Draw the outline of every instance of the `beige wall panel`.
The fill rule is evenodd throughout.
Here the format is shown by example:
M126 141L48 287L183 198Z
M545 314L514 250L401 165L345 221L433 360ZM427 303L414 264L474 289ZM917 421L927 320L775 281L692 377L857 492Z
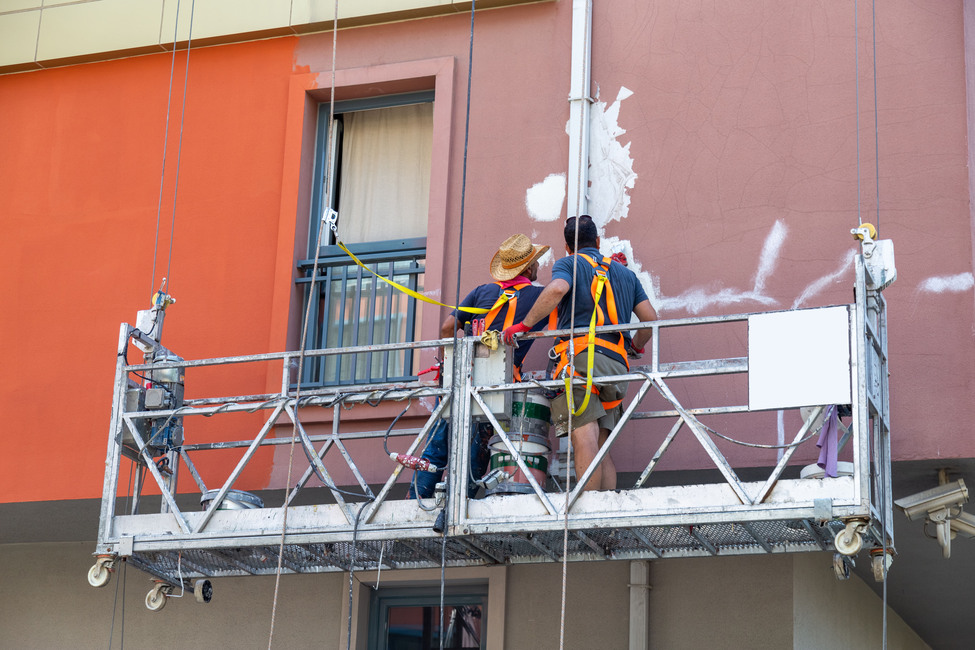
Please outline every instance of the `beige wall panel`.
M649 625L650 647L672 650L687 649L792 648L792 560L790 556L754 556L719 558L672 559L651 563L650 620Z
M42 0L0 0L0 14L8 12L39 8L42 6ZM0 33L4 33L1 29Z
M448 6L452 4L451 0L360 0L353 4L345 4L339 3L339 19L413 11L424 8ZM299 25L334 20L334 2L318 2L314 0L294 0L292 10L292 25Z
M882 648L883 623L881 602L875 593L856 576L846 581L836 580L832 567L832 555L828 553L794 555L794 649L799 650L814 650L833 647L856 648ZM903 650L921 650L929 648L904 622L896 613L888 609L887 624L887 647Z
M115 573L108 585L98 590L89 586L85 576L92 563L93 542L0 546L0 648L41 648L103 649L109 647L116 590L121 573ZM196 603L191 593L180 599L169 599L163 611L152 613L143 603L151 584L147 575L131 567L125 571L124 610L124 646L128 649L156 650L161 647L186 648L267 648L274 589L274 576L214 579L214 599L208 604ZM342 604L347 595L347 576L340 573L281 576L274 632L274 648L338 648L346 620L341 618ZM119 587L112 647L119 647L122 630L122 591Z
M594 648L628 648L629 578L629 561L602 561L582 563L572 562L567 567L565 649L590 650ZM510 566L507 578L505 648L557 648L560 628L562 566L558 564Z
M210 0L206 2L197 2L193 13L192 28L192 39L199 39L224 37L230 35L285 29L289 28L290 18L290 2L286 0ZM189 37L190 17L190 3L185 1L165 0L165 8L160 38L162 43L172 43L178 4L179 12L179 26L178 41L185 41Z
M99 0L91 2L47 8L43 10L37 56L39 61L88 55L96 53L141 48L158 43L160 22L162 14L162 0L143 0L136 2L129 0Z
M34 57L40 13L35 11L6 14L0 14L0 66L17 64L32 61Z

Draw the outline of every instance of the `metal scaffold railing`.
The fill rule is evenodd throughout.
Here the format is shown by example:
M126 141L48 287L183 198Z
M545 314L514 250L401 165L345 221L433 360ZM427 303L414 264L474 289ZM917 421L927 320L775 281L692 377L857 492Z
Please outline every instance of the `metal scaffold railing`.
M532 379L514 383L505 372L505 348L492 352L472 336L452 340L307 351L307 357L366 355L391 351L430 354L444 346L454 381L340 386L295 391L297 352L185 361L130 324L121 328L96 556L88 581L101 587L120 556L160 580L146 604L155 609L173 589L201 585L206 577L274 574L278 567L291 573L441 566L461 565L563 561L563 533L569 560L658 558L835 550L838 576L849 575L849 558L869 548L879 579L892 551L885 302L861 256L856 257L855 303L824 308L685 319L602 327L599 331L652 328L647 360L633 360L627 374L602 379L630 384L623 415L589 468L565 489L563 477L545 471L549 460L563 468L573 461L552 453L545 405L562 381ZM434 499L408 499L409 470L389 459L388 440L406 456L419 456L429 435L442 419L453 423L445 489ZM280 376L279 390L247 395L187 397L183 388L208 369L256 367L260 377ZM492 466L504 471L502 483L482 498L468 498L471 423L491 427ZM618 490L582 491L594 467L611 452L627 457ZM239 414L255 432L217 438L197 435L203 424ZM287 492L274 471L288 445L295 445L299 477ZM261 498L238 489L255 465L272 489ZM127 360L133 345L144 351L145 363L130 364ZM817 437L824 449L826 470L816 472ZM134 472L131 494L126 496L123 467ZM401 428L392 401L407 407ZM558 334L546 332L528 335L543 340Z

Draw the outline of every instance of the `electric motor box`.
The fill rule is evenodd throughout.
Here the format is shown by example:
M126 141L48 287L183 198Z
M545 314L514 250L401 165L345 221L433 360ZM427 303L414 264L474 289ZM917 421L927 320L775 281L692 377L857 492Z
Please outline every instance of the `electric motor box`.
M472 385L476 387L481 386L492 386L512 382L512 348L502 345L495 350L479 342L473 344L472 373ZM511 410L511 391L481 392L481 397L493 415L500 420L509 420ZM444 362L443 377L445 383L451 382L453 375L453 344L446 344L444 348ZM476 402L471 400L471 414L475 419L486 420L484 412ZM449 419L451 409L447 409L445 417Z
M146 375L148 385L142 385L130 380L125 399L125 412L129 413L159 410L175 410L183 405L184 395L184 378L183 369L178 367L150 369ZM132 421L138 433L153 455L182 444L183 438L182 417L167 415L159 418L140 418ZM154 356L147 355L146 362L151 363L170 363L184 361L173 353L161 352ZM123 427L123 445L138 451L138 447L127 427Z

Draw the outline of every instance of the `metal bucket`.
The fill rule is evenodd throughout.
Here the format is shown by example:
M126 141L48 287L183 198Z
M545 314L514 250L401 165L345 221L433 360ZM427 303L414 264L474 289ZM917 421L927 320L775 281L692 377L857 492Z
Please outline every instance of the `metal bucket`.
M511 417L507 432L509 439L538 483L544 487L548 465L548 457L551 447L549 437L551 412L549 399L533 391L522 390L513 393ZM513 477L487 492L488 495L497 494L529 493L533 491L527 478L519 468L500 435L495 435L489 441L491 456L490 466L492 470L501 468Z
M264 507L263 501L257 496L247 492L236 490L229 490L227 494L219 506L218 510L229 510L258 509ZM220 490L211 490L204 493L201 498L201 504L204 510L208 509L210 504L217 496Z
M490 463L491 470L500 469L512 475L512 478L486 493L489 495L500 494L531 493L533 490L525 474L521 471L512 455L507 452L493 451ZM531 474L540 485L544 487L548 465L547 449L543 454L521 453L522 459Z
M516 449L524 453L538 454L548 452L551 448L549 437L551 413L549 400L543 396L531 391L518 391L513 394L511 418L507 433ZM499 435L493 437L489 443L492 449L507 451Z

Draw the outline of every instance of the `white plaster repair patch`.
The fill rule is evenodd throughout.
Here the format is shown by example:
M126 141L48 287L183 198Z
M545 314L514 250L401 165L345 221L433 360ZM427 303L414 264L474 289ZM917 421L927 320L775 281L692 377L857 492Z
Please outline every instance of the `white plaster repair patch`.
M947 276L936 276L928 278L919 284L917 291L931 293L956 293L968 291L975 287L975 277L971 272Z
M542 181L534 185L526 191L525 205L529 215L533 220L541 222L549 222L557 220L560 216L566 193L566 173L551 174Z
M633 171L633 160L630 155L630 143L621 144L617 138L627 132L618 125L621 102L634 94L628 88L621 87L614 102L608 105L598 100L592 105L590 117L589 213L601 231L611 221L619 221L627 217L630 200L628 190L633 188L638 175Z

